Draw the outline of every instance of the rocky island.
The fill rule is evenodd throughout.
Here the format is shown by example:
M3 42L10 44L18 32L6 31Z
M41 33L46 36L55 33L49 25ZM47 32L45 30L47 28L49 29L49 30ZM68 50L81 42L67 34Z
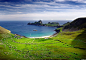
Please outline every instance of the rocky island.
M41 20L37 21L39 22L30 23L30 22L26 25L33 25L40 26L44 26L55 27L60 27L60 26L58 22L48 22L47 24L43 24Z

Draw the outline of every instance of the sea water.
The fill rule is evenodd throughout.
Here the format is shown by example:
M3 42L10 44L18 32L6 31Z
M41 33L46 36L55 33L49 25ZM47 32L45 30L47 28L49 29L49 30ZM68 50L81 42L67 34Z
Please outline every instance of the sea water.
M1 26L11 31L11 33L16 34L20 34L18 35L29 37L38 37L49 36L55 33L55 31L54 30L58 27L52 27L40 26L30 25L26 25L30 22L34 22L32 21L0 21L0 26ZM66 22L61 23L63 22L59 22L62 24L67 22L69 21L64 21ZM43 21L43 23L47 23L48 21ZM33 31L35 29L38 31ZM51 21L49 21L49 22L50 22ZM58 21L57 20L57 22L58 22Z

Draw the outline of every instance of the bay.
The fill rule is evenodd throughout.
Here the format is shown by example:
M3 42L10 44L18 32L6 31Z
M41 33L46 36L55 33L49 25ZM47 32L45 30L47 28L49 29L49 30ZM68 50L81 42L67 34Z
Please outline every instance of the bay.
M31 37L38 37L49 36L55 33L55 31L53 31L57 28L55 27L51 27L39 26L31 25L27 25L27 23L31 22L35 22L33 21L0 21L0 26L1 26L11 31L11 33L16 34L18 34L22 36ZM48 21L43 21L43 23L47 23ZM33 31L35 29L38 31ZM66 21L64 22L63 23L64 23L68 22ZM62 24L62 22L60 23ZM51 21L49 21L49 22L50 22Z

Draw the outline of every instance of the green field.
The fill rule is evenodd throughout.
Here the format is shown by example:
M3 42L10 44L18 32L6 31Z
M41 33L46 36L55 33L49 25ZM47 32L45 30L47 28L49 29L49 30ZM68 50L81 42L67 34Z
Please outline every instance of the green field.
M46 60L50 60L48 59L55 60L55 59L58 60L62 59L65 60L63 59L68 60L75 60L86 59L86 29L81 30L72 32L62 32L62 31L59 33L58 34L56 37L54 37L46 39L42 38L24 38L24 37L22 38L18 36L13 35L15 34L7 33L0 33L0 60L42 60L40 59Z

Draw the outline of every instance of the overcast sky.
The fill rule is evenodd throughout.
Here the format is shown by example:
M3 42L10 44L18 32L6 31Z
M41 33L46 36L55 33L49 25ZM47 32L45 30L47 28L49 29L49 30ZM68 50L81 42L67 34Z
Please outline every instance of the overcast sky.
M41 20L39 19L44 20L73 20L79 17L85 17L86 15L86 0L0 0L0 21L3 20L3 21L7 20L5 21L9 20L13 21L14 20L18 20L16 21L20 20L18 21L25 20L23 21L28 20Z

